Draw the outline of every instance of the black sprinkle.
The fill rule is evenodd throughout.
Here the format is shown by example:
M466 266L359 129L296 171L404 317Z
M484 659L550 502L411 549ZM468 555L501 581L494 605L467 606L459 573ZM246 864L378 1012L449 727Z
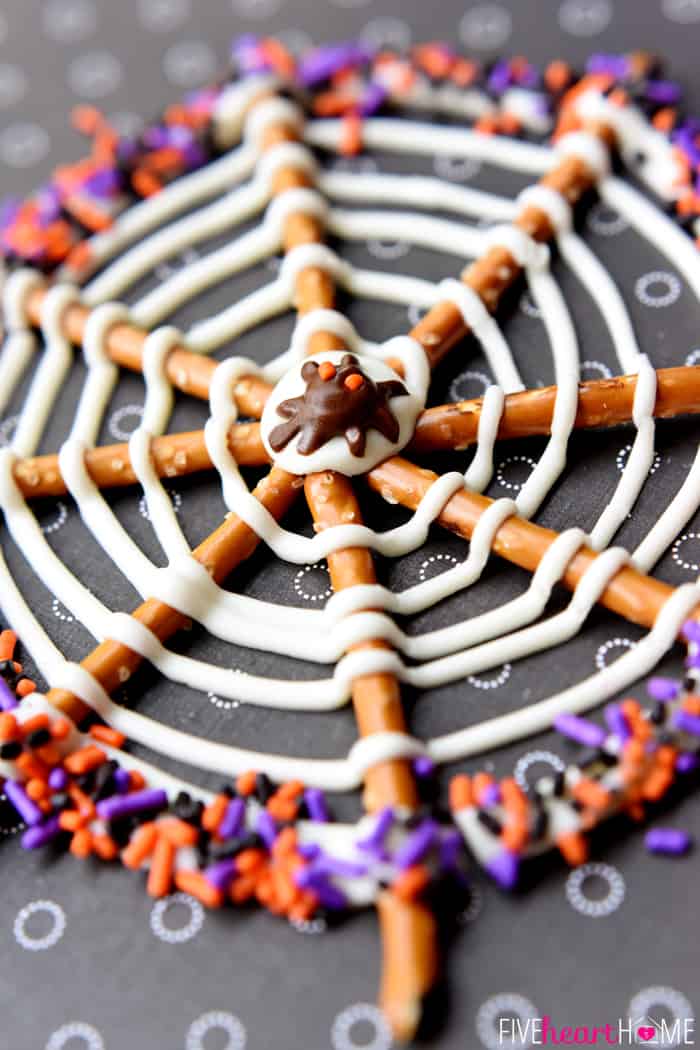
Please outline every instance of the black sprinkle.
M274 788L269 778L263 773L258 773L256 776L256 782L255 793L260 802L264 805L267 802L274 792Z
M50 803L55 811L61 811L69 807L71 803L70 796L65 792L57 792L50 797Z
M486 810L480 809L477 814L477 818L482 825L489 831L496 836L500 836L502 829L502 825L500 821Z
M16 759L22 752L23 748L21 741L7 741L0 745L0 758L10 760Z
M547 812L543 806L539 805L536 809L535 814L535 818L532 827L532 837L536 840L543 838L546 833L548 825L548 816Z
M563 771L559 770L553 774L553 792L555 796L561 796L563 793L565 785L565 776Z
M41 728L32 732L27 736L26 741L30 748L36 748L43 747L51 741L51 735L48 728Z
M665 722L667 713L665 704L657 700L650 712L650 721L655 725L663 725Z
M174 801L172 809L175 815L180 819L191 824L198 824L204 807L200 801L193 799L187 792L180 792Z

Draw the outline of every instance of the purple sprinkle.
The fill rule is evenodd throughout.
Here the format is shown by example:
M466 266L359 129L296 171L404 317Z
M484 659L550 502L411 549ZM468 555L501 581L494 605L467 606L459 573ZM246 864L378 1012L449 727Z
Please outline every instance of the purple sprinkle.
M169 128L158 125L146 128L142 135L142 141L146 147L157 150L168 146Z
M329 876L336 876L344 878L356 878L366 875L368 869L366 863L358 863L331 856L327 854L320 857L310 866L301 870L300 875L310 886L318 879L325 879Z
M203 146L198 141L192 141L183 149L183 155L186 166L189 170L200 167L206 163L208 158L207 153Z
M312 821L325 823L329 821L329 813L327 808L324 794L320 789L314 788L309 788L304 791L304 798L309 815Z
M297 845L297 852L303 857L308 860L313 860L320 856L322 853L321 847L315 843L302 843Z
M391 807L386 807L378 814L374 828L368 836L362 840L358 840L356 844L359 849L375 852L382 844L386 835L392 826L395 818L393 808Z
M162 810L168 805L167 793L161 789L146 789L126 795L113 796L98 802L96 808L98 816L102 819L108 821L149 810Z
M675 767L676 771L681 774L687 774L697 769L700 764L700 760L697 755L689 752L684 752L679 754L676 760Z
M358 44L346 43L315 49L301 60L298 70L298 78L301 84L306 87L312 87L331 77L336 73L349 68L361 65L371 59L373 55L373 50Z
M68 781L68 776L66 772L62 767L57 766L50 771L48 778L48 785L55 791L62 791Z
M23 834L21 838L21 845L23 849L30 850L42 847L59 834L61 829L58 816L52 816L45 823L35 825L27 829Z
M277 837L277 831L275 823L270 813L266 810L261 810L257 819L256 829L258 833L263 839L268 849L271 849L274 844Z
M689 620L684 623L682 630L682 633L687 642L700 642L700 621Z
M655 102L661 105L674 105L680 101L681 97L681 88L677 83L667 80L652 80L647 83L646 88L646 96L650 101Z
M653 699L666 702L674 700L678 697L680 690L679 684L676 680L668 678L656 676L649 679L647 683L647 692Z
M242 798L232 798L229 803L217 830L218 834L221 839L226 839L234 837L238 835L243 825L246 807L245 802Z
M0 677L0 708L4 711L9 711L19 706L19 702L14 691L2 677Z
M366 117L370 116L376 113L384 103L388 95L388 90L382 85L376 82L371 82L367 87L358 108L361 116Z
M426 755L418 755L413 762L413 771L416 777L422 779L432 776L435 770L435 763Z
M679 856L688 852L692 844L692 839L686 831L670 828L655 828L649 830L645 837L645 846L650 853Z
M462 850L462 838L459 832L453 831L445 835L442 839L440 845L440 863L442 868L448 870L455 868L460 854Z
M554 728L563 735L568 737L587 747L597 748L602 746L606 737L606 732L596 724L569 713L558 715L554 722Z
M693 715L688 712L680 710L675 712L673 719L674 724L679 730L695 736L700 736L700 716Z
M9 198L4 201L0 207L0 226L5 228L14 222L21 208L21 202L15 198Z
M84 185L86 190L92 194L100 198L106 198L112 196L120 190L120 177L118 171L106 168L95 172L87 178Z
M413 832L409 836L404 844L397 851L393 859L394 863L401 869L407 868L419 862L425 856L435 843L438 828L436 823L431 820L426 820Z
M609 73L616 79L625 79L629 68L627 59L623 56L610 54L596 53L589 58L586 64L586 71L589 73Z
M621 742L625 742L631 735L631 731L627 720L619 704L608 704L604 710L604 717L607 725L611 733L615 735Z
M479 801L480 805L484 807L488 806L495 805L501 800L501 793L499 785L494 781L486 786L482 792Z
M8 799L17 811L25 823L31 827L41 823L43 819L43 813L35 803L29 797L20 783L14 780L8 779L5 783L5 793Z
M489 90L497 94L500 94L507 89L511 82L511 74L509 62L502 60L495 63L489 75L487 83Z
M486 871L502 889L512 889L517 884L519 869L519 859L516 854L508 850L503 850L493 857L486 865Z
M59 217L61 209L61 194L57 187L51 185L47 185L37 192L37 202L41 215L42 219L48 222L53 221Z
M323 883L314 887L314 891L318 899L321 906L329 910L346 910L348 903L346 895L336 887L329 883Z
M130 777L128 771L121 767L118 767L113 774L113 778L118 794L125 794L128 792L130 785Z
M227 890L230 884L237 872L236 862L234 858L227 858L205 868L204 875L208 882L217 889L223 892Z

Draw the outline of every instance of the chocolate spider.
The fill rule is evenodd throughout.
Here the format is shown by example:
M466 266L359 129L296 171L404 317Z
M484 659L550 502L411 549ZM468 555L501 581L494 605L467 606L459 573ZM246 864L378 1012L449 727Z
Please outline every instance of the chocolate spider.
M312 360L306 362L300 372L307 385L303 395L282 401L277 407L277 413L288 421L273 428L269 436L269 443L274 452L279 452L301 431L296 451L305 455L311 454L335 436L344 436L353 455L359 457L364 454L368 429L374 428L391 442L397 442L401 426L387 403L394 397L408 396L408 392L402 382L395 380L375 382L363 372L356 357L351 354L345 354L337 367L328 360L319 364Z

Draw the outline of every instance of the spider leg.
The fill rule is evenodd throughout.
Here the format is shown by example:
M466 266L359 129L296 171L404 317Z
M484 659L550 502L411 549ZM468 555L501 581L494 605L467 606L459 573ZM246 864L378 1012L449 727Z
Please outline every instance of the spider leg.
M364 454L366 443L366 434L362 429L356 426L350 426L345 430L344 435L347 442L353 455L360 457Z

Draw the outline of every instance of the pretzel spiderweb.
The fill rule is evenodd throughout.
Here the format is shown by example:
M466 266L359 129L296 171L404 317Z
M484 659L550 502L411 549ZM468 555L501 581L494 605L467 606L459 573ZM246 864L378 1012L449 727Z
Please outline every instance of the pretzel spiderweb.
M4 412L27 366L34 372L9 448L1 454L0 501L9 535L50 592L100 645L82 666L64 658L30 610L2 556L0 563L2 610L24 642L49 687L48 700L77 719L89 708L150 752L223 776L258 769L277 781L302 779L308 786L346 792L365 784L367 808L417 804L409 760L455 761L548 728L558 713L587 710L654 670L700 599L699 583L672 589L647 575L700 505L700 455L671 503L632 553L611 545L635 504L654 461L654 415L666 395L688 384L677 413L696 405L693 369L659 372L641 350L615 280L572 226L572 207L590 187L671 261L700 299L700 269L692 242L638 190L608 171L608 147L633 135L611 108L598 108L585 129L548 146L485 136L455 126L412 125L393 117L364 119L361 138L368 149L482 161L540 181L514 199L428 177L332 169L323 160L342 146L342 121L309 120L297 102L276 95L268 78L251 78L232 91L218 118L221 158L122 214L112 228L91 238L91 272L78 289L60 276L50 287L34 269L16 272L7 280L4 302L8 334L0 366L0 412ZM417 389L467 329L480 345L495 380L481 401L423 411L405 454L370 463L364 473L371 489L412 512L400 525L378 531L363 525L353 483L342 466L290 473L277 463L251 494L237 467L266 465L270 457L257 422L237 423L237 412L258 419L271 387L302 360L349 350L363 360L384 360ZM577 334L544 242L553 234L564 265L595 300L623 376L615 422L628 418L636 428L631 449L611 499L589 533L575 526L558 535L530 524L565 470L567 443L576 425L586 425ZM398 683L422 690L474 676L571 640L599 601L649 629L633 650L588 678L520 709L421 741L405 728ZM353 701L362 735L342 759L281 755L224 744L173 728L114 701L109 695L129 678L143 658L168 680L230 700L295 712L329 712ZM492 480L497 438L517 436L518 407L527 398L517 356L492 314L501 296L521 270L548 334L555 386L540 406L536 432L548 436L542 453L514 499L480 496ZM70 570L47 541L27 499L68 490L87 529L144 601L135 615L110 610ZM223 581L261 540L277 557L301 567L327 559L335 594L323 609L287 608L224 589ZM395 617L413 617L480 581L494 549L534 573L524 592L485 612L418 634L400 627ZM207 663L165 647L166 639L190 619L225 643L335 667L326 677L277 679ZM420 549L434 521L471 540L467 555L449 570L398 592L377 583L369 550L391 559ZM324 233L343 242L397 240L444 254L446 276L474 260L461 279L439 282L358 267L322 241ZM229 517L193 552L161 479L214 466ZM364 338L335 304L335 287L347 295L428 311L411 331L380 346ZM127 447L96 448L103 420L119 381L119 364L144 372L144 414ZM282 252L278 273L219 312L179 330L167 322L214 288ZM158 567L131 538L99 488L137 482L168 567ZM35 454L72 364L72 341L83 344L86 373L72 427L56 459ZM289 349L260 363L228 354L238 339L295 307L300 310ZM168 432L176 389L210 400L205 430L184 440ZM462 452L474 443L472 462L437 476L411 465L412 453ZM135 298L132 292L155 267L196 246L200 256ZM291 532L280 520L304 487L314 531ZM561 612L548 613L551 594L560 581L574 593ZM149 781L176 790L177 782L146 765ZM409 1032L414 1021L393 1013L396 1031ZM40 355L32 325L39 324L44 348Z

